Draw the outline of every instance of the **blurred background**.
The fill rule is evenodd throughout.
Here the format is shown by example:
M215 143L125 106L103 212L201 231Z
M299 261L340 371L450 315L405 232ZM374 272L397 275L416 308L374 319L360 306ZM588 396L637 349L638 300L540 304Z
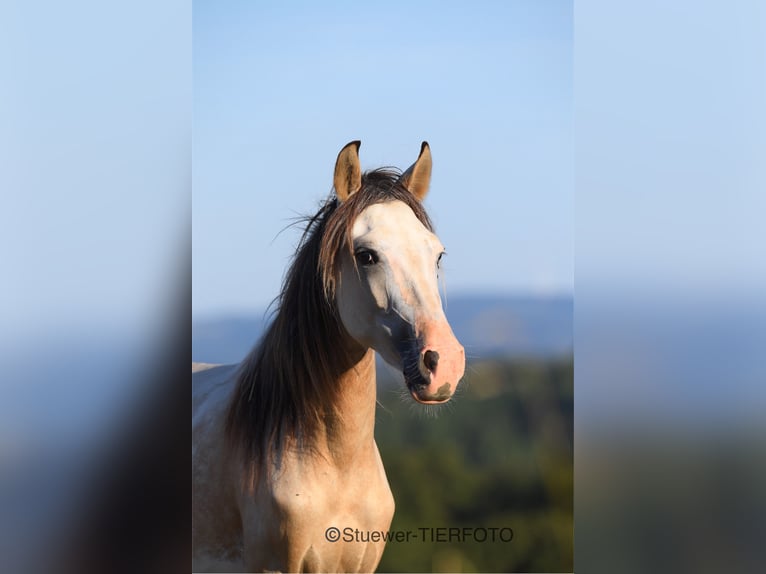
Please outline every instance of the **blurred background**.
M766 554L762 541L766 526L766 273L764 220L766 193L766 4L752 0L619 3L587 0L575 3L575 114L576 152L575 460L576 568L604 572L750 572L762 570Z
M448 248L448 311L475 295L498 297L512 311L519 298L566 300L572 293L570 260L557 249L576 249L574 323L576 569L591 572L750 572L763 570L766 505L765 384L766 313L763 217L766 185L766 9L758 0L619 3L582 0L569 15L570 44L541 61L546 48L503 51L503 39L539 35L564 10L558 2L453 4L431 5L426 20L413 20L420 10L387 4L370 23L362 7L345 6L337 27L297 25L320 15L300 4L272 6L274 35L259 29L252 52L301 53L307 37L318 55L305 66L258 67L262 77L281 73L291 92L237 84L244 101L226 89L226 64L249 60L215 32L220 29L239 39L231 17L238 4L195 3L192 43L192 6L186 2L101 3L78 0L64 4L7 2L0 5L0 396L0 571L185 571L188 567L188 369L191 325L192 107L194 103L195 169L194 218L232 204L242 206L240 220L221 212L231 231L195 219L193 233L221 237L206 259L194 236L194 339L218 320L260 321L298 236L292 230L273 238L295 212L306 213L329 191L332 163L341 144L360 137L363 167L410 164L423 138L434 148L434 192L427 205ZM500 563L535 571L559 558L543 541L567 540L541 510L567 507L560 429L555 404L566 414L566 357L513 352L506 331L500 355L490 350L474 363L456 408L428 421L392 405L379 412L379 441L398 447L383 453L399 504L397 521L431 512L435 521L475 521L473 511L514 525L513 555L498 557L491 546L409 557L416 549L399 545L384 557L386 569L489 569ZM491 459L501 438L481 429L468 432L482 439L468 452L455 434L442 461L402 448L401 430L457 432L477 424L476 409L491 417L510 412L499 432L516 446ZM261 183L271 164L288 148L300 161L276 189L295 193L279 199L244 185L237 202L197 198L197 187L228 195L236 188L219 166L254 165L251 181ZM308 127L295 140L228 144L234 132L196 115L197 105L231 124L259 92L267 95L245 125L254 138L272 122ZM428 471L458 480L462 489L420 497L398 475ZM549 136L547 126L565 126L554 101L570 101L571 139ZM550 194L540 206L523 193L494 198L503 211L481 202L495 188ZM479 118L503 128L503 141L473 138ZM483 294L472 277L490 268L477 254L477 242L495 255ZM523 115L541 126L542 140L517 138ZM209 161L199 144L232 154L229 164ZM235 275L227 275L223 246L239 250ZM213 83L203 70L205 53L221 65ZM300 115L305 100L327 103L319 113ZM336 75L319 65L333 43ZM357 128L375 113L386 120L385 127ZM370 94L392 103L371 111L364 103ZM343 108L331 108L326 93L344 93ZM435 43L429 53L412 48L418 37ZM271 114L280 98L292 106L288 113ZM235 235L273 224L262 237ZM410 66L387 70L379 65L406 59ZM563 49L571 50L571 66L557 65ZM557 180L574 183L569 203ZM524 78L503 92L502 77ZM242 262L256 255L267 267L255 267ZM531 552L527 533L545 549ZM571 94L559 83L570 70ZM505 395L495 386L475 380L503 381ZM541 475L560 478L540 489ZM216 96L220 88L219 111L205 101ZM557 161L541 162L548 147ZM209 48L228 45L222 57Z
M192 125L191 6L185 1L103 3L87 0L30 3L13 1L0 3L0 312L0 572L110 571L119 572L185 570L188 566L188 498L178 488L188 482L188 451L171 448L187 442L190 279L191 150Z
M202 362L238 362L254 346L268 321L267 306L276 295L302 229L288 227L297 214L312 214L331 191L335 157L348 140L361 139L360 157L364 170L391 164L405 170L416 158L421 140L429 140L434 160L432 183L426 205L446 250L444 307L455 334L468 351L468 372L456 401L432 417L402 398L402 375L380 364L376 437L397 505L392 529L506 526L514 530L513 542L389 543L378 570L385 572L442 571L572 571L573 552L573 412L572 317L573 260L572 3L527 1L506 3L421 2L413 4L200 2L194 4L194 97L192 358Z

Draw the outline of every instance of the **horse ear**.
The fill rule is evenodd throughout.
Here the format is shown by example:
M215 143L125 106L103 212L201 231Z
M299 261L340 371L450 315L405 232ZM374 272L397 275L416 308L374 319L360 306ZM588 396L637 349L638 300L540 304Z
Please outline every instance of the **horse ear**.
M342 202L360 189L361 185L361 170L358 152L361 142L357 140L346 144L339 153L336 162L334 173L334 186L337 198Z
M423 141L421 145L421 150L418 158L413 165L404 172L400 178L400 182L422 202L429 190L431 174L432 162L430 148L427 142Z

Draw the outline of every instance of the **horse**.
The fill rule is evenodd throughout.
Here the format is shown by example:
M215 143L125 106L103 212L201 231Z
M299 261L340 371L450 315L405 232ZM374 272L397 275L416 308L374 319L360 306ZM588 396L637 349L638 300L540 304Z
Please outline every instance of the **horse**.
M437 404L449 401L465 371L465 354L443 312L438 286L439 264L445 251L422 204L430 185L432 160L428 143L423 141L418 159L404 173L392 167L362 172L358 153L360 141L352 141L341 149L334 168L334 192L308 222L283 283L274 317L262 338L239 365L193 364L193 453L193 569L299 572L373 572L384 551L385 536L370 534L348 542L348 532L387 532L394 516L394 501L374 437L376 398L375 353L403 373L406 388L417 403Z

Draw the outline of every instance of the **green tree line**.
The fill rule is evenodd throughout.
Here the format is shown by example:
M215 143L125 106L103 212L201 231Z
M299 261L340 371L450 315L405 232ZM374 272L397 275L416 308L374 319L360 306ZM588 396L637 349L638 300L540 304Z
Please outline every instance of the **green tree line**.
M419 534L418 540L388 543L378 572L480 571L485 572L567 572L573 570L573 364L571 356L555 360L486 360L469 364L467 374L452 401L434 412L401 397L401 382L396 390L381 384L375 435L397 505L391 530L410 530ZM482 531L463 537L464 529L495 529L496 541L482 541ZM499 528L510 528L514 536L510 542L498 539ZM450 541L448 528L461 529L459 536L454 529Z

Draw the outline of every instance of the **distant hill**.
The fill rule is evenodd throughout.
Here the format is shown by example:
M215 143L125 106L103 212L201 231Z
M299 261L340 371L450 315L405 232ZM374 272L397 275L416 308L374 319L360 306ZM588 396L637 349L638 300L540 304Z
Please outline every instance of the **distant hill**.
M528 296L477 296L450 296L446 309L447 316L457 337L465 347L468 358L513 357L530 357L549 358L571 353L573 348L573 299L567 296L546 297ZM231 363L240 361L258 340L268 323L268 316L261 314L233 316L194 321L192 327L192 357L194 361L217 363Z

